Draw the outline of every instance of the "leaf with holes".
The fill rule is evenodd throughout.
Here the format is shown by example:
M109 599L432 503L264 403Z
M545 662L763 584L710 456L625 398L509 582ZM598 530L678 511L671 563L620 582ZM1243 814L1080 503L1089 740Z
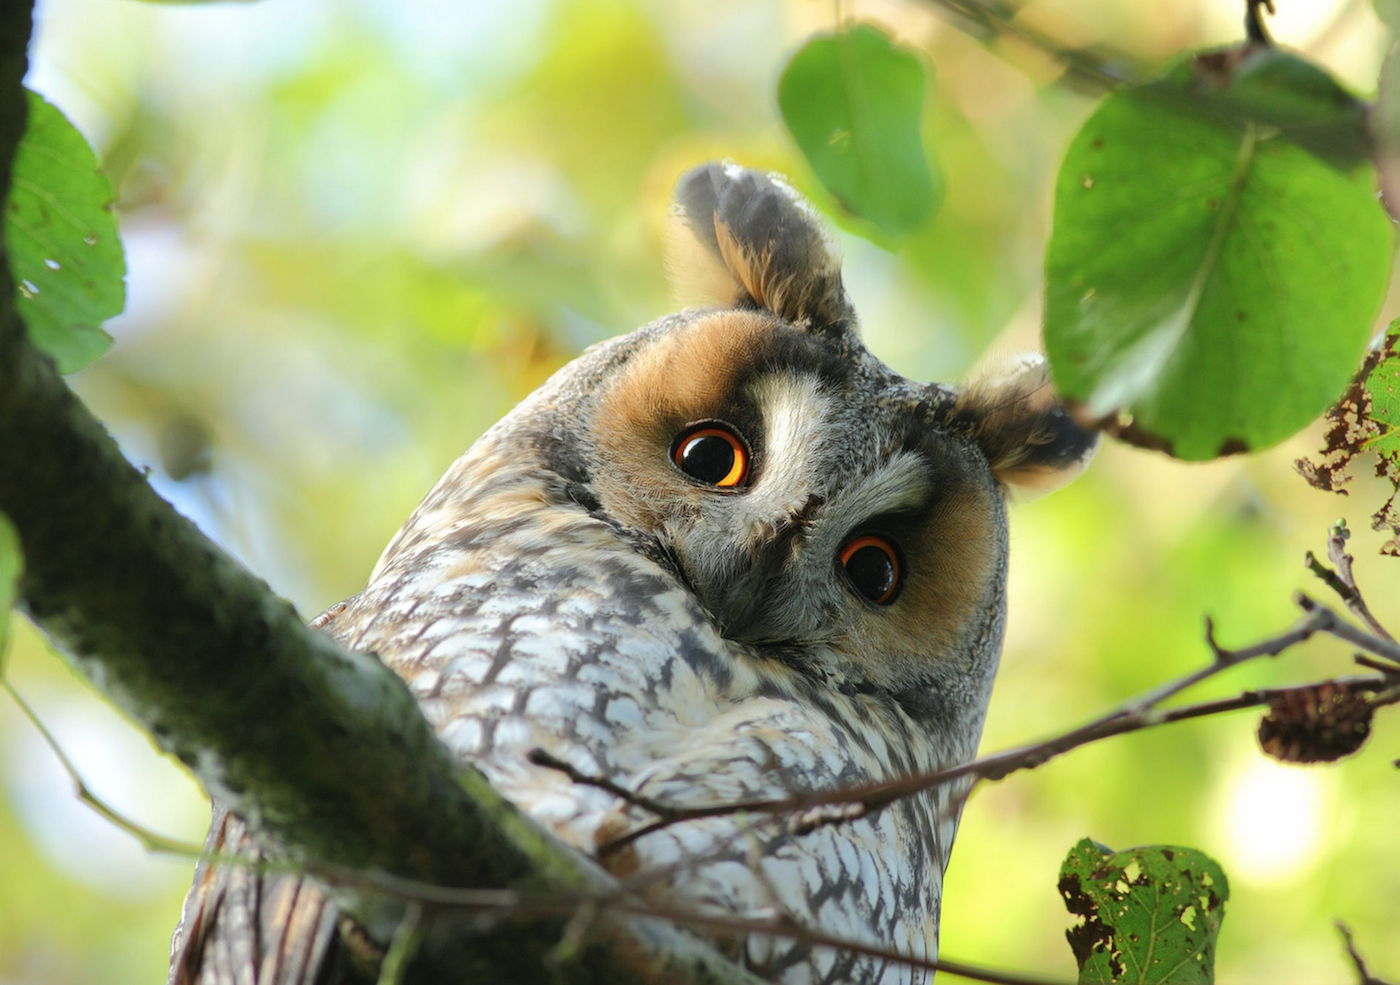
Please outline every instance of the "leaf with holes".
M1378 345L1369 352L1347 390L1325 415L1324 445L1315 459L1306 457L1296 460L1295 466L1303 477L1316 488L1345 495L1351 478L1350 468L1357 456L1369 451L1376 455L1375 474L1391 484L1391 495L1372 516L1372 529L1389 531L1392 536L1380 549L1385 555L1400 556L1400 511L1395 503L1400 494L1400 319L1395 319Z
M1375 468L1376 475L1390 482L1392 491L1389 497L1372 515L1372 529L1379 531L1388 531L1391 536L1380 548L1382 554L1400 557L1400 508L1396 505L1400 494L1400 319L1396 319L1376 353L1374 364L1363 376L1365 398L1369 404L1369 418L1378 431L1368 446L1378 456Z
M0 677L3 677L9 620L12 609L18 597L18 585L22 567L22 556L20 542L12 523L4 513L0 513Z
M874 224L887 235L898 236L912 231L932 217L942 193L941 180L931 168L924 151L920 127L926 80L925 66L917 52L894 44L888 36L873 26L862 24L847 30L810 39L790 60L777 86L781 116L822 184L852 213Z
M1221 867L1210 857L1194 849L1165 846L1146 846L1116 853L1087 838L1073 846L1061 868L1059 888L1069 910L1083 921L1065 933L1079 965L1081 985L1129 983L1136 985L1209 985L1213 982L1215 946L1228 897L1228 883Z
M60 372L70 373L90 363L105 351L111 339L99 326L122 309L125 301L125 259L111 207L113 192L108 178L97 170L96 158L84 138L55 107L30 91L28 125L14 159L11 189L5 212L4 237L17 294L16 307L25 322L33 343L54 358Z
M1350 108L1339 104L1331 115L1317 75L1290 68L1244 74L1238 64L1222 66L1202 56L1155 82L1108 95L1074 139L1056 182L1054 230L1046 258L1045 343L1061 392L1096 420L1127 411L1132 419L1120 425L1126 438L1194 461L1268 446L1295 433L1337 398L1364 349L1388 282L1393 240L1392 226L1375 199L1371 169L1334 166L1354 159L1336 132L1344 131ZM1323 121L1332 137L1321 155L1312 128L1281 126L1289 121Z

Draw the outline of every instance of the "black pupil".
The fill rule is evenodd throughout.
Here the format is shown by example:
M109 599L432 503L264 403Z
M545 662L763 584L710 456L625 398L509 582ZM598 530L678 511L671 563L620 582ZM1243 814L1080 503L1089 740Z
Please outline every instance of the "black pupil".
M885 551L875 545L867 545L855 551L846 562L845 567L851 582L861 594L873 601L881 601L894 587L895 570L893 562Z
M735 460L735 452L730 442L717 435L703 435L689 439L683 446L680 457L680 466L686 474L710 484L717 484L730 474Z

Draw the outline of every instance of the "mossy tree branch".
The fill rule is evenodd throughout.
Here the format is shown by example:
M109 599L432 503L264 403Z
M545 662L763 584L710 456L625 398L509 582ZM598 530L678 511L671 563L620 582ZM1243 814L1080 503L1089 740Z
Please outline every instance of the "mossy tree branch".
M26 560L21 590L24 608L98 688L192 770L213 796L244 818L264 848L311 872L379 871L443 885L519 888L584 895L611 891L607 875L521 817L474 773L461 774L397 676L367 655L345 651L303 624L296 612L162 501L58 375L51 361L30 344L14 305L14 285L7 263L0 263L0 508L18 528ZM618 982L750 979L708 948L665 928L604 923L567 979ZM559 940L565 920L504 925L470 944L471 960L453 959L454 977L487 971L494 981L533 981L556 975L540 959ZM11 164L26 121L22 81L32 17L27 4L0 4L0 189L8 189ZM363 918L389 929L402 904L363 888L336 897Z

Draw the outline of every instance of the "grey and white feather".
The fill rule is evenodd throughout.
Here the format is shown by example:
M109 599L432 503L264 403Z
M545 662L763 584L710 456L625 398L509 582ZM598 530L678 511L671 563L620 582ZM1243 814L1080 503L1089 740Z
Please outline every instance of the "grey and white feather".
M729 165L705 165L681 178L672 218L676 280L709 301L584 352L479 439L445 474L383 553L364 590L329 615L324 628L343 644L374 653L406 680L443 741L525 811L585 853L654 819L645 810L530 761L536 748L645 797L681 808L773 799L888 780L955 764L974 756L1002 643L1007 560L1006 490L1020 484L1043 490L1077 475L1095 447L1056 401L1040 360L962 388L906 381L862 347L832 240L812 211L782 180ZM795 835L780 817L716 817L675 824L600 857L620 878L646 878L646 892L671 904L738 916L786 915L798 924L922 958L936 955L943 875L957 824L959 789L944 787L900 800L876 814ZM928 982L927 971L755 934L721 943L761 977L786 983Z

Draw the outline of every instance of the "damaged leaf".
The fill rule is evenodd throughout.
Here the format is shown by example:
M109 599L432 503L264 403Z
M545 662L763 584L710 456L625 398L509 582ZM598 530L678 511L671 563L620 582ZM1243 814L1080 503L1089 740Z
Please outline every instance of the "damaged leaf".
M1325 416L1324 445L1317 459L1302 458L1295 461L1295 467L1309 483L1320 490L1347 494L1346 484L1351 481L1350 467L1357 456L1369 451L1376 455L1375 474L1391 483L1392 494L1372 516L1373 530L1390 530L1392 537L1380 550L1385 554L1400 556L1400 513L1396 501L1400 488L1400 318L1390 325L1382 342L1368 354L1348 389Z
M1115 852L1087 838L1073 847L1061 868L1059 888L1069 910L1083 921L1065 933L1080 969L1080 985L1118 983L1141 985L1208 985L1213 982L1215 946L1228 896L1228 882L1218 863L1198 850L1168 846L1148 846Z

